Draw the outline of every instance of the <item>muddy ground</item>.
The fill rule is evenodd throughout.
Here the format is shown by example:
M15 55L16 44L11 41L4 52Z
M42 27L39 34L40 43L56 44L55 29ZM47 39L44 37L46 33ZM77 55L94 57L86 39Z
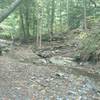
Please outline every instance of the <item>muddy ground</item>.
M75 62L71 61L70 64L68 64L66 63L65 65L52 63L47 61L47 59L39 57L34 53L33 52L32 45L21 45L13 48L9 53L3 54L3 56L0 56L0 100L100 100L100 68L99 63L96 65L86 64L83 66L80 65ZM67 47L62 49L56 48L56 53L53 53L52 57L54 56L58 57L58 55L63 58L63 57L67 57L71 58L73 55L74 49L72 49L72 47L68 46L70 47L65 46Z

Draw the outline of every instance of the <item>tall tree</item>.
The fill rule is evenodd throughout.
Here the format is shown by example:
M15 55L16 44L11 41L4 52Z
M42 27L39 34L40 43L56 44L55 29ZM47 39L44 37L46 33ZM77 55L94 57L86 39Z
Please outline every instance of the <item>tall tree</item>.
M84 23L83 21L84 25L84 29L87 30L87 23L86 14L87 16L86 9L86 0L83 0L83 4L84 12L83 10L84 14L83 13L84 17Z
M52 41L53 37L53 33L54 31L53 30L54 26L53 28L55 16L55 0L52 0L51 5L52 6L51 9L51 30L50 34L51 32L50 36L51 34L50 38L51 36L50 40Z
M69 0L67 0L67 25L69 31Z
M60 0L60 30L62 33L62 0Z

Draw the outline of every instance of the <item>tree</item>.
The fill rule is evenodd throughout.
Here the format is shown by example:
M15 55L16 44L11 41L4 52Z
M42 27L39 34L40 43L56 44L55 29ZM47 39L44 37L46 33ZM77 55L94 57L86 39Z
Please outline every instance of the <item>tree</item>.
M51 31L50 34L51 32L50 36L50 40L54 39L53 38L53 28L55 16L55 0L52 0L51 3L51 7L52 5L51 10L51 26L50 24L51 28Z
M83 13L84 11L84 29L87 30L87 26L86 15L87 15L86 10L86 0L83 0L83 5L84 9Z
M0 13L0 23L9 16L9 14L13 12L18 5L20 4L21 0L16 0L6 9L5 9L1 12Z
M60 28L61 26L60 30L62 33L62 1L60 0Z
M67 24L68 26L67 26L69 30L69 1L70 0L67 0Z

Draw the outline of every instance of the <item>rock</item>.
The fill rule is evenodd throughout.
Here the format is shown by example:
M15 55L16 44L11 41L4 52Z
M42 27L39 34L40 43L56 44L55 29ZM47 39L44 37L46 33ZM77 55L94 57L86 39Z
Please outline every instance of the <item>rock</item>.
M61 73L56 73L56 77L63 78L64 77L64 73L59 72Z
M53 56L55 57L51 57L49 61L54 64L59 65L65 65L66 63L64 60L64 58L63 60L61 56Z
M20 58L19 61L21 62L25 62L25 59L24 58Z
M1 55L8 52L9 51L11 50L8 48L8 47L10 43L9 41L4 40L0 39L0 55Z
M77 95L77 93L73 91L70 90L68 93L68 95Z
M57 65L63 65L61 66L65 65L70 66L75 66L76 64L77 63L73 62L73 58L65 57L57 56L53 56L55 57L52 57L49 59L50 63Z
M36 53L39 57L44 58L48 58L52 57L53 53L52 51L40 51Z
M39 61L38 59L39 63L47 64L46 63L48 62L44 59L39 59Z
M31 62L34 64L47 64L47 61L44 59L42 59L38 58L40 59L35 59Z

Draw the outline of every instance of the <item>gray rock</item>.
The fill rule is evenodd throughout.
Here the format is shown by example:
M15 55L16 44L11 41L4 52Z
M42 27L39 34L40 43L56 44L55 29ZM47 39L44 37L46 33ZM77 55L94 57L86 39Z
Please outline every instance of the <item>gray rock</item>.
M76 64L77 63L73 62L73 58L65 57L57 56L53 56L55 57L52 57L48 60L53 64L57 65L61 65L64 66L62 65L72 66L76 66Z

